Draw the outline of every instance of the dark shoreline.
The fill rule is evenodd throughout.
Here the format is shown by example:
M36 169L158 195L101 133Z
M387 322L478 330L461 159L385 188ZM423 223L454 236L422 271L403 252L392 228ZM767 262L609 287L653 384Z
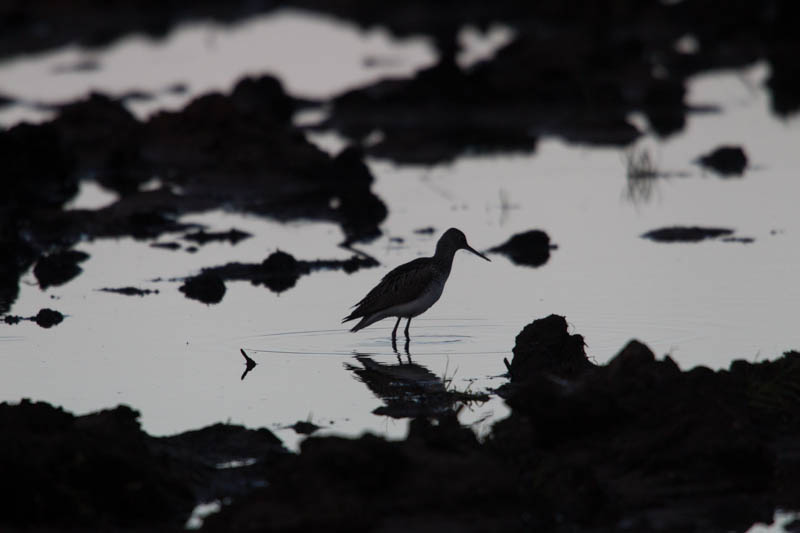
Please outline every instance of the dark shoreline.
M508 418L498 421L483 442L457 421L455 402L435 403L440 408L412 420L406 440L390 441L368 434L358 438L308 437L297 454L289 453L269 430L219 424L169 437L152 438L139 429L136 412L125 406L78 417L44 403L0 404L5 501L13 512L3 514L2 526L22 528L136 528L181 529L196 503L215 500L227 501L220 513L207 517L203 531L295 531L315 529L396 531L419 528L474 531L501 530L609 531L621 529L640 531L743 531L756 522L770 522L776 509L800 509L800 352L789 352L777 360L758 363L734 361L726 371L700 367L682 372L668 356L658 361L645 345L633 340L607 365L594 365L585 356L581 335L569 335L565 318L553 315L529 324L517 338L508 383L498 391L513 410ZM440 398L440 389L416 393ZM244 466L219 468L236 460Z

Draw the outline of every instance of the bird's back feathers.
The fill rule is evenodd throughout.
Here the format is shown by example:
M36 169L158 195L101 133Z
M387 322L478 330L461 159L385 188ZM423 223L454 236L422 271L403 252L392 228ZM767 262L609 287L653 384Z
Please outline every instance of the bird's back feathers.
M393 306L408 303L418 298L439 275L438 271L431 258L418 258L395 268L384 276L378 285L371 290L364 298L355 305L355 309L346 317L342 321L342 323L362 317L367 317L375 313Z

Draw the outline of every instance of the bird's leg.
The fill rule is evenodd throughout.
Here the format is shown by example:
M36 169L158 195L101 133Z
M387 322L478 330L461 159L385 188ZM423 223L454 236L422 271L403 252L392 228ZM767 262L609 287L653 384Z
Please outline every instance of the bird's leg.
M409 349L410 345L410 338L406 336L405 347L404 345L406 355L409 363L411 363L410 353Z
M400 358L400 353L397 348L396 338L393 337L392 340L392 346L393 350L397 356L400 363L402 363L401 356Z
M405 335L406 339L409 339L409 328L411 319L409 316L405 329ZM398 322L399 324L399 319Z
M392 340L395 341L396 339L396 335L397 329L400 323L401 317L398 317L397 321L392 332Z

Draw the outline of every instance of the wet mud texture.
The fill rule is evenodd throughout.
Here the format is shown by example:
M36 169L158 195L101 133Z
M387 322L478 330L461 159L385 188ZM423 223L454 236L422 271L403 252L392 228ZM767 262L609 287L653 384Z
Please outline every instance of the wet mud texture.
M135 412L125 406L79 418L45 404L0 405L0 429L8 438L0 440L3 497L12 511L0 517L1 526L82 527L158 526L163 530L179 530L195 502L228 497L220 513L206 518L204 531L301 531L323 529L343 531L619 531L744 531L755 521L770 522L776 508L796 510L800 499L800 352L788 352L777 360L758 363L734 361L726 371L699 367L683 372L668 356L658 360L644 344L632 340L605 366L588 360L581 335L569 332L566 318L553 315L530 323L517 337L508 381L499 391L513 411L509 417L496 423L483 443L448 410L413 418L406 439L392 442L368 434L358 438L308 437L297 454L286 453L271 432L219 425L167 438L151 438L139 430ZM351 367L363 379L380 398L396 373L409 369L425 376L425 370L361 359ZM428 375L432 397L442 393L436 378Z
M197 500L206 501L225 494L240 494L262 480L261 474L246 467L237 469L235 475L230 475L230 470L215 468L221 463L256 456L261 459L283 455L285 451L277 438L266 429L252 430L221 424L167 438L153 438L142 432L137 421L138 413L124 406L83 416L76 416L44 403L32 403L24 399L20 405L0 404L0 469L4 481L0 486L4 509L0 522L4 530L10 527L42 527L107 529L120 528L159 528L180 530Z
M386 217L386 206L369 190L373 179L358 149L348 148L333 158L315 147L290 122L298 103L286 94L274 77L246 78L238 83L230 95L210 94L197 98L181 111L159 113L144 123L135 119L121 103L99 94L62 107L54 120L41 125L22 124L0 133L0 159L4 164L4 189L0 199L0 314L6 313L18 294L18 278L35 262L34 273L42 288L65 283L81 272L78 263L87 258L83 253L68 249L83 238L131 236L138 239L153 239L166 232L191 231L183 237L199 245L214 240L226 240L234 244L249 235L237 230L215 233L177 221L184 214L222 207L281 219L317 219L339 222L349 243L379 235L378 224ZM64 204L78 192L79 179L88 177L120 195L118 200L102 209L64 209ZM158 175L161 187L145 190L140 186Z

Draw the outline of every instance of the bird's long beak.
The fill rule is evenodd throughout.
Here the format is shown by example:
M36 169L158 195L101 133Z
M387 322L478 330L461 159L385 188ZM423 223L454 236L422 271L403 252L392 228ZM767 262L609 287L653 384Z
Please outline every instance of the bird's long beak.
M491 260L487 257L474 249L468 245L465 245L465 249L478 256L487 261L491 262Z

